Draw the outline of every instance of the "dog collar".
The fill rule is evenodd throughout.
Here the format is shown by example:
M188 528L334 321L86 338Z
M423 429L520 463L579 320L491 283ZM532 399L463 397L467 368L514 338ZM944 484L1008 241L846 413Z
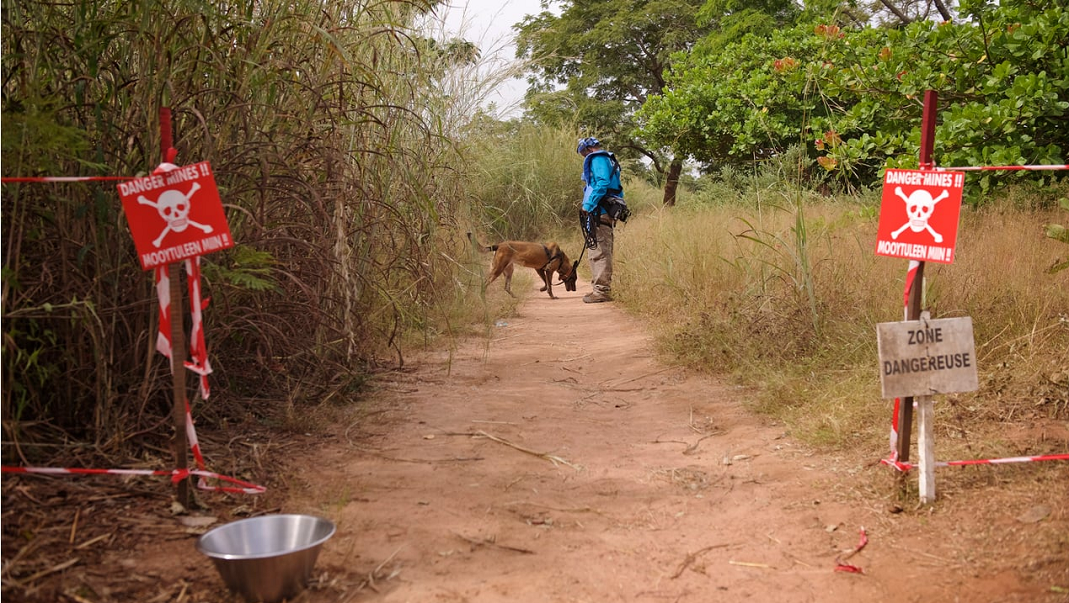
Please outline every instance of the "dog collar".
M548 247L543 243L542 246L547 258L547 263L543 266L542 270L546 270L553 262L555 260L559 259L560 256L559 253L556 255L552 255Z

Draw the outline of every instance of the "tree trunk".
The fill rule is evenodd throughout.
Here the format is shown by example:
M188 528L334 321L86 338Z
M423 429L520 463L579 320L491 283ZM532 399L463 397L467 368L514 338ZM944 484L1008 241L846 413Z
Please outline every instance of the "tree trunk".
M680 175L682 171L682 159L677 158L671 161L665 180L665 188L663 202L666 207L673 207L676 202L676 194Z
M942 0L934 0L934 3L938 11L945 21L952 21L952 16L950 12L947 8L945 4Z

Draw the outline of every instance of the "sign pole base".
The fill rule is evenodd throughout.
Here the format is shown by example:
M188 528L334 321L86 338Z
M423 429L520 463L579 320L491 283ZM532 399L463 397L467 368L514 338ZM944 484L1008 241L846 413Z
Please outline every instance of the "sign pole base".
M186 385L184 359L187 354L183 326L183 302L181 261L168 265L169 278L171 283L170 296L172 359L172 412L175 430L175 466L179 469L188 469L188 460L186 452L188 437L186 426ZM177 481L176 499L185 509L191 509L193 498L189 477Z
M918 445L919 493L921 504L932 504L936 500L935 477L934 440L933 426L934 422L934 408L932 396L917 396L918 409Z

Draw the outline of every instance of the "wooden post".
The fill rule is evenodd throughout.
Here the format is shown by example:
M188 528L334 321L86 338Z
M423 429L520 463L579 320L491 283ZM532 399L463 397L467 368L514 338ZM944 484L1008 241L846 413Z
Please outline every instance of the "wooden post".
M922 119L921 145L920 149L919 166L922 170L935 168L932 160L936 122L938 99L938 93L932 89L925 92Z
M913 396L901 398L897 429L898 434L897 447L897 459L902 462L908 462L910 455L911 435L913 416ZM919 262L917 268L913 275L913 279L907 300L905 321L919 320L921 313L924 270L925 262Z
M933 90L925 91L919 159L919 169L932 169L934 165L932 160L938 100L938 93ZM913 397L905 397L901 399L897 429L898 434L897 449L897 457L900 462L908 462L911 442L911 429L913 417ZM916 269L907 300L905 320L919 320L922 312L923 294L924 262L921 261Z
M171 349L171 369L173 381L173 417L175 432L174 442L175 468L181 470L188 469L186 415L186 377L184 362L187 352L184 331L184 311L181 262L175 262L168 265L167 269L170 282L170 327ZM161 133L161 146L163 161L167 163L173 144L170 108L161 107L159 112ZM191 507L193 501L189 477L178 480L176 494L177 502L187 509Z

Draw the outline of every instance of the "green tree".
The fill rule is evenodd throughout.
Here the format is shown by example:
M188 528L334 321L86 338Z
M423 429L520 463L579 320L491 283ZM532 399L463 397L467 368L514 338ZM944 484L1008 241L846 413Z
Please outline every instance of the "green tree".
M957 23L917 21L902 29L870 28L847 34L839 43L825 46L821 62L832 66L821 70L810 62L804 75L794 74L797 86L807 79L817 82L822 96L843 109L816 124L817 131L836 130L843 144L823 149L828 159L824 164L846 177L870 175L884 167L916 167L923 93L928 89L939 92L940 109L935 151L938 165L999 165L1064 163L1069 143L1069 14L1063 9L1023 0L1004 0L999 7L985 2L966 2L960 7L970 20ZM1043 174L985 172L979 178L982 191L999 182L1022 178L1044 178Z
M564 3L560 16L547 11L518 23L517 56L532 61L527 98L528 116L541 123L560 126L577 125L581 131L595 133L624 157L646 157L665 182L664 203L673 206L683 157L649 145L636 132L633 116L651 94L659 93L667 85L664 77L673 53L687 50L709 30L696 20L703 0L576 0Z
M798 28L774 32L770 37L748 34L714 52L696 52L680 60L678 68L670 76L669 86L663 94L651 97L637 116L643 135L656 144L668 146L707 165L745 165L771 156L803 140L799 125L809 120L814 112L826 110L815 95L793 80L782 77L782 73L803 70L802 61L791 57L819 55L823 40L811 35L800 35Z
M979 1L963 3L959 10L970 20L957 23L916 20L901 29L869 26L847 29L811 15L802 16L797 25L765 35L751 33L712 52L720 38L701 42L688 57L676 59L665 94L651 97L637 116L647 140L672 147L708 163L746 163L781 152L790 144L803 143L830 175L851 186L871 182L884 167L916 167L924 90L936 90L940 98L940 119L936 142L936 162L941 165L1063 164L1069 141L1069 12L1020 0L1004 0L999 7ZM979 177L984 191L996 182L1019 178L1046 178L1050 174L985 172Z
M780 0L708 0L699 12L699 21L709 27L709 34L696 46L705 52L715 52L749 34L767 36L776 30L793 24L802 12L795 2Z

